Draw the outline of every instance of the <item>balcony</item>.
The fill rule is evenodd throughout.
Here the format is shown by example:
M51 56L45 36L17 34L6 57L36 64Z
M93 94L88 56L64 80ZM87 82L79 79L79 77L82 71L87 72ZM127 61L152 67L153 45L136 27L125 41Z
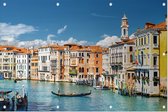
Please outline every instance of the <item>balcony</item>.
M42 63L46 63L46 61L42 61Z
M77 70L75 69L73 69L69 71L69 75L77 75Z
M123 66L121 65L114 65L110 67L113 69L111 70L122 70L123 68Z
M154 83L155 82L159 82L160 80L160 78L156 76L154 77L153 78Z
M157 65L153 65L154 70L155 69L159 69L159 66Z
M38 70L38 72L50 72L47 70Z
M52 67L56 67L58 65L56 63L52 63L50 64Z
M124 63L120 62L113 62L109 64L112 66L113 65L122 65Z

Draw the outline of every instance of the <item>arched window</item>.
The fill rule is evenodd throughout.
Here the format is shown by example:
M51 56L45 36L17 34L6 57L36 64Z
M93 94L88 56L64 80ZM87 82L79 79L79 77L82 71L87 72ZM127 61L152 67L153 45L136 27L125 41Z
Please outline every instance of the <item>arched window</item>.
M84 68L82 66L82 72L84 72Z
M126 29L123 29L123 33L125 37L126 34Z
M141 65L143 65L143 55L144 55L142 50L141 53Z
M79 68L79 72L81 72L81 68Z
M133 61L133 57L131 53L130 57L130 61L132 64Z

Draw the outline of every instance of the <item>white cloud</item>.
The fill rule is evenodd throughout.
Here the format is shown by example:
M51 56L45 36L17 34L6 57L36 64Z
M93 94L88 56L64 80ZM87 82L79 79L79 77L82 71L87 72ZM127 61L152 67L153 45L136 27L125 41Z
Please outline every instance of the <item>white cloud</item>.
M91 13L91 16L103 18L116 18L114 16L104 15L95 13Z
M48 42L51 41L51 38L56 36L52 34L48 34L47 39Z
M57 34L61 34L62 33L67 29L67 25L64 26L64 27L57 30Z
M27 25L23 24L20 24L12 25L8 23L0 23L0 39L6 41L13 41L18 37L21 35L35 31L38 31L32 26Z
M70 37L69 39L65 40L52 40L48 41L48 40L37 39L30 41L23 41L15 40L10 42L8 41L0 41L0 45L14 45L20 47L32 48L33 47L38 48L38 47L47 45L51 43L52 44L57 44L62 45L70 43L73 44L71 43L82 45L94 45L92 44L94 43L83 40L80 40L80 41L74 38L75 37ZM55 35L49 35L46 37L52 37Z
M104 39L97 42L96 45L98 45L104 47L109 47L111 45L113 45L111 44L117 42L121 41L120 38L119 38L116 36L109 36L105 34L105 35L102 36Z

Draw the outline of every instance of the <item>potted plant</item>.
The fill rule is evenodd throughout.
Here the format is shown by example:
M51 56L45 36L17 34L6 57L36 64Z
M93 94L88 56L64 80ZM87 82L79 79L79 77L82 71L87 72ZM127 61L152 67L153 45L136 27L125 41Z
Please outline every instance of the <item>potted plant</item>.
M153 76L153 81L155 82L159 82L159 77L155 76L154 78Z

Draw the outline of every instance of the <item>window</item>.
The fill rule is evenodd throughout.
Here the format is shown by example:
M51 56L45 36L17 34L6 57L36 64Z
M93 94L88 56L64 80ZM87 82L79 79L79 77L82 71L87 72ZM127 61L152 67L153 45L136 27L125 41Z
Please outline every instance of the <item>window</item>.
M149 71L147 72L148 74L148 80L149 78Z
M80 73L82 71L80 67L79 70Z
M133 47L131 45L129 48L130 53L132 50L133 52Z
M89 63L89 59L87 59L87 63Z
M123 33L125 37L126 34L126 29L123 29Z
M97 53L96 55L97 59L99 55Z
M47 66L43 66L43 71L47 71Z
M132 73L132 77L134 77L134 73Z
M157 36L153 36L153 44L157 44Z
M132 64L133 61L133 57L131 53L130 57L130 61Z
M96 64L98 64L98 61L96 61Z
M126 55L124 55L124 62L126 62Z
M128 79L130 79L130 73L128 73Z
M154 77L157 77L157 72L154 72ZM155 80L154 82L154 86L157 86L157 82Z
M82 72L84 72L84 68L82 68Z
M157 64L157 57L155 57L157 56L153 57L153 65L156 66Z
M143 38L141 38L141 45L143 45Z
M41 56L41 59L42 63L45 63L47 59L47 56Z
M143 65L144 60L143 55L144 57L143 51L141 51L141 65Z
M144 45L146 45L146 35L144 38Z
M96 73L100 72L99 71L99 68L96 68Z
M90 57L90 55L91 54L87 53L87 56Z
M148 45L150 42L150 35L148 33Z

